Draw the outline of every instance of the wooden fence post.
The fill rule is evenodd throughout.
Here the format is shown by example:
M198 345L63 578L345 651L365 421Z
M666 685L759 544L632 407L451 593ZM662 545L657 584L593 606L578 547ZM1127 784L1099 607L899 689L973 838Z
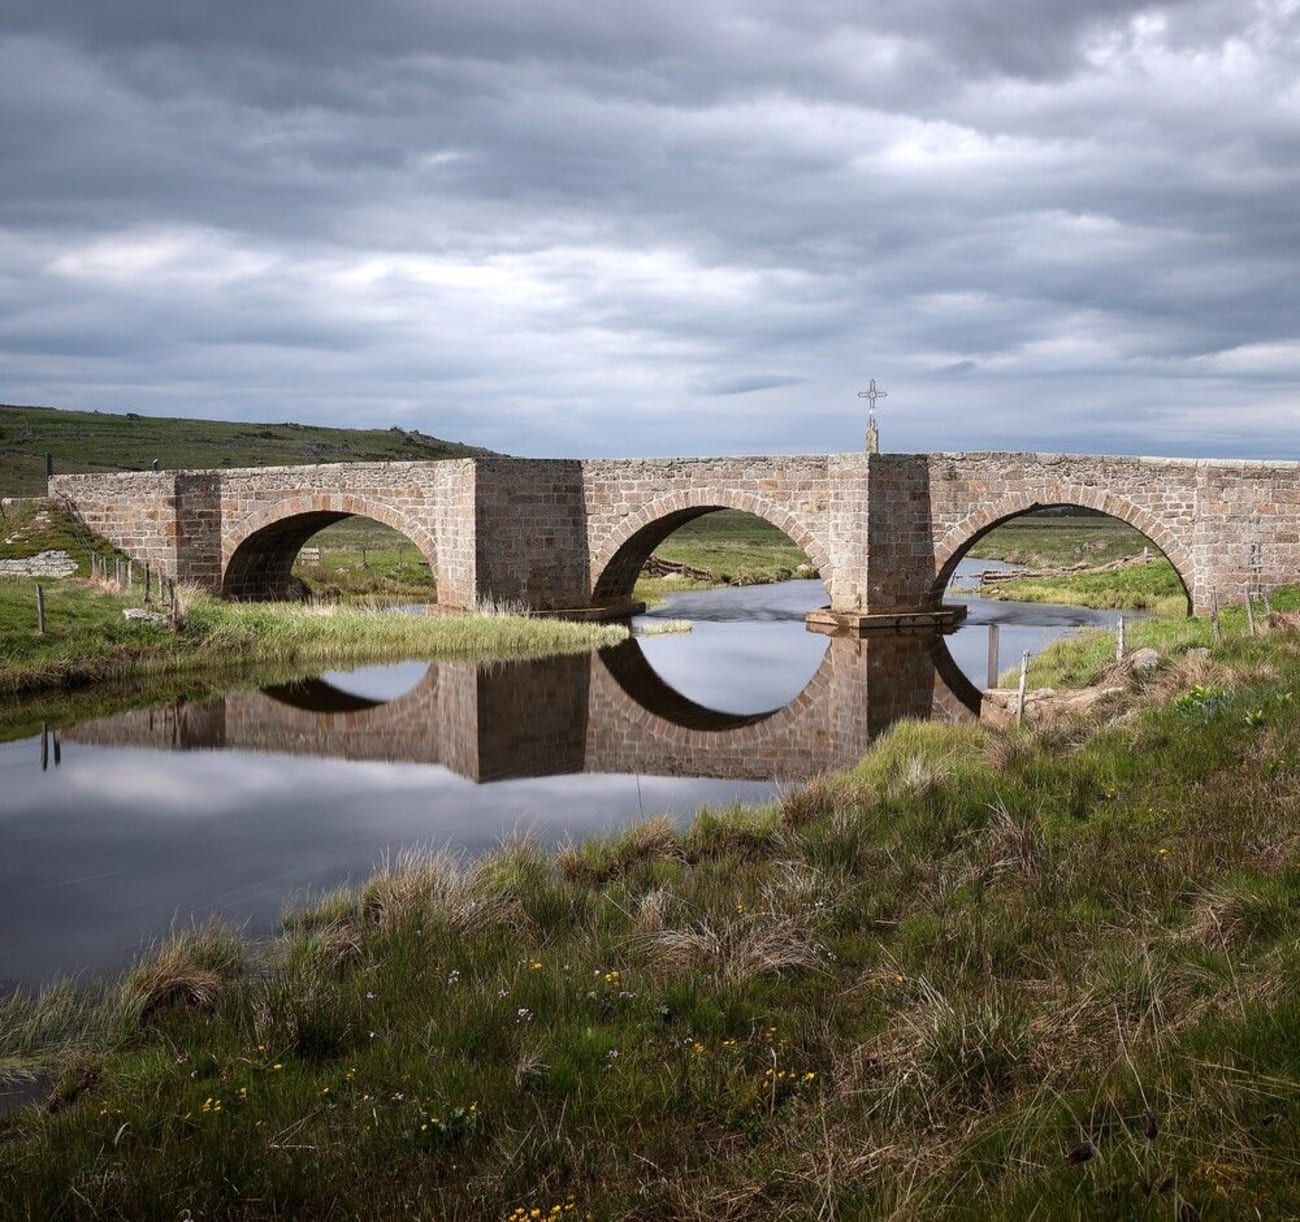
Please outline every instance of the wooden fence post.
M46 619L44 593L42 585L38 583L36 586L36 601L37 627L38 635L45 636L46 628Z
M1214 643L1221 644L1223 640L1223 636L1219 614L1218 598L1217 591L1212 593L1211 598L1211 619L1212 635Z
M999 625L991 622L988 627L987 678L986 686L990 689L996 688L998 680L999 648Z
M1124 658L1126 646L1125 627L1125 620L1124 616L1121 612L1117 617L1116 632L1116 660L1121 662Z
M1020 725L1023 720L1026 696L1027 676L1027 667L1030 654L1026 649L1022 654L1019 677L1016 724Z
M1252 603L1252 597L1249 585L1245 586L1245 604L1249 635L1253 637L1256 635L1256 628Z

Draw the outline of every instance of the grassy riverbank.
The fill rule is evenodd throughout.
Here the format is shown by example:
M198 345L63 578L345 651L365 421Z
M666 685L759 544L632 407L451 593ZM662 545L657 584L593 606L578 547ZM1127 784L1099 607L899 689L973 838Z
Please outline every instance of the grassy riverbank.
M1032 657L1027 677L1032 687L1080 688L1103 680L1114 661L1116 646L1115 631L1108 629L1083 629L1057 640ZM1225 605L1220 613L1221 634L1230 650L1263 648L1266 637L1289 654L1295 644L1288 633L1279 640L1274 636L1279 625L1286 626L1300 613L1300 586L1273 592L1269 600L1275 616L1267 617L1261 604L1255 603L1257 637L1252 638L1244 604ZM1165 656L1180 656L1189 650L1219 647L1209 618L1180 615L1135 619L1126 623L1126 647L1129 654L1146 646ZM1012 672L1008 671L1002 681L1010 685Z
M1300 1212L1300 732L1290 695L1300 684L1300 637L1283 627L1251 640L1235 612L1211 657L1184 654L1209 633L1196 622L1134 627L1165 635L1165 664L1130 687L1119 716L994 735L978 726L897 725L859 765L761 810L702 813L686 831L661 820L550 856L524 841L471 864L433 853L389 864L356 890L324 896L290 914L281 940L259 947L217 930L179 936L118 983L0 1004L0 1064L9 1077L40 1068L55 1082L49 1106L0 1121L1 1214L14 1217L192 1215L502 1218L572 1214L597 1218L1029 1217L1278 1217ZM1056 646L1080 674L1101 665L1088 641Z
M1083 606L1099 609L1138 610L1163 615L1185 615L1187 608L1187 595L1175 569L1166 559L1158 558L1146 563L1121 568L1027 577L986 583L978 589L981 596L1003 600Z
M972 559L997 559L1033 570L1046 570L1018 578L984 583L979 589L980 596L1004 600L1084 606L1100 609L1138 610L1167 615L1184 615L1187 608L1186 593L1174 568L1141 532L1112 517L1032 514L1008 522L980 540L968 553ZM1148 562L1110 568L1118 562L1141 557L1146 553ZM1067 571L1079 565L1091 566L1083 571Z
M140 602L81 579L46 583L46 635L36 633L35 581L0 581L0 695L8 697L127 678L262 661L276 665L356 663L398 658L517 657L586 650L626 638L626 627L501 615L410 616L351 606L306 606L299 604L231 604L186 591L178 624L124 620L123 610Z

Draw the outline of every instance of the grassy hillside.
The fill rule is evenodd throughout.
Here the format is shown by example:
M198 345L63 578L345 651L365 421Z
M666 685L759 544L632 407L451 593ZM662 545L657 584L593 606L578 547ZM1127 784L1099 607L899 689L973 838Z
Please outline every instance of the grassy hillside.
M52 408L0 405L0 496L40 495L45 489L45 453L53 453L56 471L64 473L147 469L156 457L164 469L267 466L354 461L417 461L461 457L488 452L403 429L344 429L284 422L275 424L198 420L62 410Z

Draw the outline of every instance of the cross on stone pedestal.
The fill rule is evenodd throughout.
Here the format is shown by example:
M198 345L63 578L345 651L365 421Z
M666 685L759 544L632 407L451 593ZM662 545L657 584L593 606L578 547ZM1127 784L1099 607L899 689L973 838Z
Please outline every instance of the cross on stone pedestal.
M858 392L858 397L867 399L869 403L868 425L866 437L866 448L868 454L879 453L879 432L875 414L876 401L881 398L888 397L888 393L878 389L873 377L867 390Z

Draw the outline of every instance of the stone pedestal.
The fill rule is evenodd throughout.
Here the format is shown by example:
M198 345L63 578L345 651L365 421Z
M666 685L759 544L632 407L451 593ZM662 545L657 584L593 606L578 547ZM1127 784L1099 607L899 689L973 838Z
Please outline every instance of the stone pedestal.
M805 618L807 630L834 636L864 636L880 634L893 635L952 631L966 617L967 609L964 605L946 605L934 611L898 612L871 614L853 611L840 611L824 608L810 612Z

